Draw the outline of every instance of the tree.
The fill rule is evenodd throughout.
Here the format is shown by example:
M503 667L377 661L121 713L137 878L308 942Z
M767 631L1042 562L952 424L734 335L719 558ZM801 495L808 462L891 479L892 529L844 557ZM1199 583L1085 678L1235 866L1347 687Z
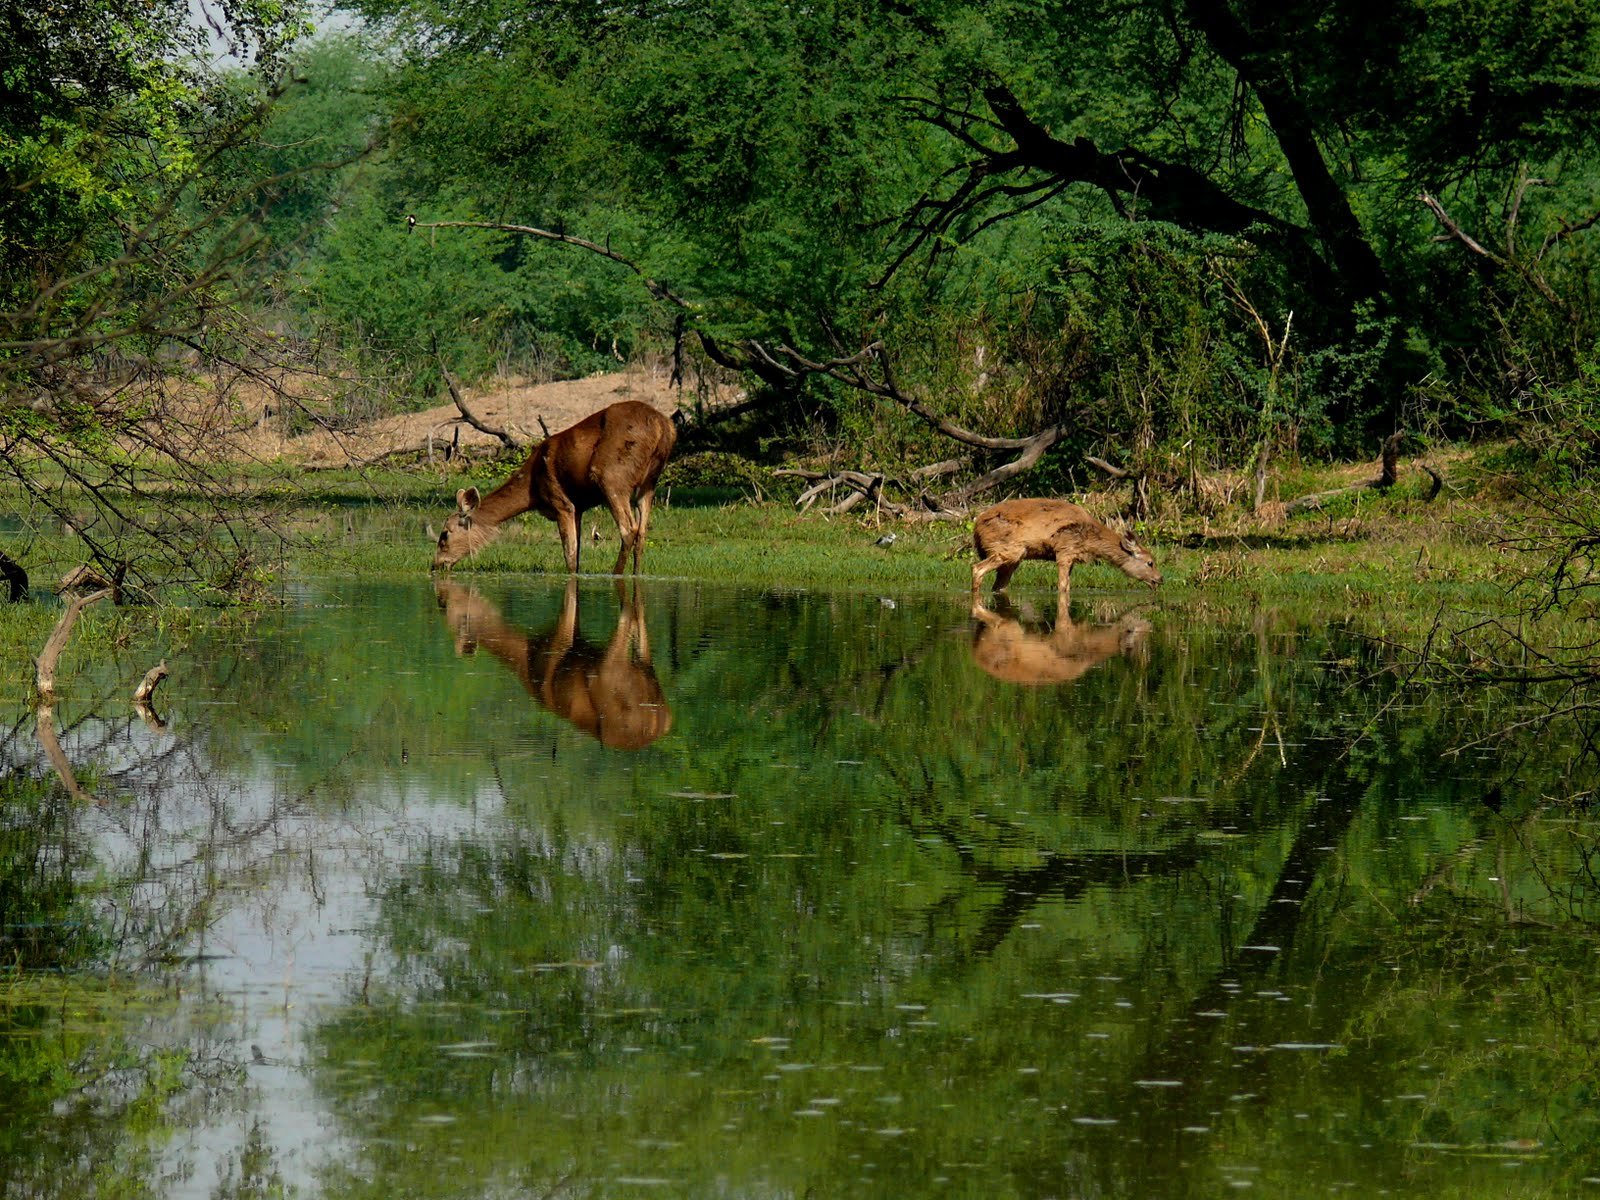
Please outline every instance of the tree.
M1101 190L1121 215L1168 221L1192 232L1241 237L1282 258L1291 271L1290 298L1348 338L1361 311L1377 313L1435 344L1451 319L1428 309L1415 199L1419 185L1480 197L1506 189L1521 164L1582 160L1576 195L1590 195L1597 132L1591 66L1600 47L1600 14L1582 5L1442 4L1393 7L1380 14L1356 5L1262 4L1249 0L1192 0L1182 5L1108 5L1085 25L1104 34L1114 12L1125 11L1144 51L1131 59L1156 87L1132 92L1134 117L1099 133L1112 79L1102 75L1100 94L1072 93L1036 84L1025 103L1006 80L1025 73L1002 65L986 71L949 101L920 100L921 118L947 130L969 149L955 187L932 193L911 214L912 244L949 230L958 219L984 215L988 203L1009 190L1084 187ZM1212 79L1212 102L1196 104L1198 77ZM1386 422L1399 416L1392 398L1374 414ZM1230 100L1219 109L1215 81L1224 83Z
M1376 14L1353 4L1109 0L1063 9L1029 2L795 6L738 0L600 10L564 5L447 6L419 0L369 0L360 7L404 48L390 94L395 153L409 165L418 215L464 217L429 210L429 191L473 199L483 220L535 225L609 244L609 229L581 222L594 196L651 236L617 248L699 307L691 320L716 338L784 342L819 360L883 341L907 381L940 390L951 405L942 415L1002 436L1064 418L1108 441L1138 434L1143 415L1104 397L1196 391L1226 397L1216 422L1202 412L1199 431L1223 460L1254 448L1264 431L1236 414L1261 402L1266 371L1240 296L1275 329L1294 314L1277 423L1300 446L1370 447L1371 432L1390 433L1427 372L1447 382L1508 378L1493 335L1546 338L1548 330L1522 323L1459 245L1434 245L1439 226L1416 198L1425 189L1461 206L1471 228L1507 211L1511 175L1523 163L1556 185L1518 207L1527 236L1545 237L1593 203L1596 123L1586 65L1595 59L1597 20L1586 6L1438 2ZM1154 459L1195 438L1194 410L1175 403L1137 452ZM1160 347L1182 341L1198 310L1209 330L1184 380ZM1053 329L1059 345L1084 347L1076 363L1039 373L1027 357ZM1136 271L1160 294L1179 291L1152 329L1150 293L1129 289ZM1551 370L1571 370L1571 351L1541 357ZM845 426L854 400L826 392ZM980 376L990 382L980 404L963 398Z
M69 523L92 560L131 588L172 578L232 590L249 574L250 550L202 459L209 428L165 386L181 365L180 353L222 355L250 368L272 357L272 347L243 316L232 281L259 244L243 217L250 188L219 194L207 185L228 152L253 134L286 52L305 27L297 6L274 0L246 0L221 10L162 0L136 9L100 3L32 9L12 5L0 18L11 54L0 91L0 445L6 471L40 510ZM204 63L210 36L226 42L251 68L263 91L239 88Z

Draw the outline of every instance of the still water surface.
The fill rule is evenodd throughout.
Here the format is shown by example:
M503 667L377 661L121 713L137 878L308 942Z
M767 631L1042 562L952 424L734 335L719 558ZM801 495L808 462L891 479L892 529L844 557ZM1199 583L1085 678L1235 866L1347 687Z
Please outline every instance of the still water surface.
M1490 718L1467 697L1399 698L1380 652L1321 617L1263 612L1229 624L1123 593L1079 599L1075 622L1050 626L1054 607L971 616L950 597L761 592L650 580L620 605L609 583L487 578L468 583L306 584L293 606L185 649L148 720L84 702L54 714L62 756L53 764L30 722L6 744L13 775L49 783L28 851L74 891L0 936L76 945L116 986L92 1014L0 1004L0 1058L22 1082L0 1107L0 1195L436 1197L567 1196L1088 1196L1600 1194L1595 824L1557 804L1562 746L1466 749ZM18 1068L54 1044L93 1081L66 1093Z

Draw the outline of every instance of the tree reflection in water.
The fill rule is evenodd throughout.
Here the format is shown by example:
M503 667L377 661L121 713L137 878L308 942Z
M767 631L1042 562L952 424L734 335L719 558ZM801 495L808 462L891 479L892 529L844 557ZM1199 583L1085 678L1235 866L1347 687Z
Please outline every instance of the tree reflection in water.
M642 598L625 599L606 645L585 642L572 588L535 579L502 585L495 602L427 582L335 586L196 648L181 664L167 731L58 706L51 727L77 786L103 803L72 800L25 713L9 746L14 798L6 813L8 913L32 903L30 963L67 973L106 962L182 1000L85 1035L51 1005L4 1009L11 1079L53 1079L43 1048L77 1045L80 1066L134 1063L132 1094L168 1081L167 1106L210 1105L196 1155L223 1147L306 1195L618 1194L644 1179L699 1193L900 1195L993 1189L1003 1195L1217 1195L1244 1181L1260 1194L1301 1195L1308 1177L1416 1196L1476 1193L1516 1175L1525 1194L1572 1194L1600 1152L1586 1103L1600 1029L1589 995L1600 908L1593 820L1547 800L1564 784L1562 754L1449 756L1477 735L1480 709L1448 694L1402 692L1386 649L1327 616L1254 609L1232 624L1175 609L1045 629L1002 609L973 624L956 597L874 597L652 582L656 638L644 639ZM74 1163L111 1163L136 1111L126 1092L78 1083L67 1100L33 1083L0 1093L0 1177L28 1178L23 1195L88 1195ZM147 1167L124 1171L158 1193L205 1198L221 1168L176 1187ZM559 715L528 737L526 696ZM614 753L607 726L651 751ZM483 647L495 661L471 671L456 656Z

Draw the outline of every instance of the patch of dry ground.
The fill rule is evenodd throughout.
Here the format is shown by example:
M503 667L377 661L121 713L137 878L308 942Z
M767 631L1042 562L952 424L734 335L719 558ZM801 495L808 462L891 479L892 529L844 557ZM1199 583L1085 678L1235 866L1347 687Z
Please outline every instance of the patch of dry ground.
M498 447L496 438L473 428L451 402L424 411L382 418L344 430L324 427L293 435L279 398L259 384L229 388L228 403L234 412L235 426L220 435L219 451L228 456L261 460L286 459L314 469L370 463L391 454L412 451L443 453L459 434L459 447L468 451ZM664 369L642 366L577 380L537 384L511 379L483 389L463 388L466 403L483 422L506 429L514 437L528 445L543 439L545 426L552 434L609 405L625 399L640 400L669 415L678 408L679 394Z

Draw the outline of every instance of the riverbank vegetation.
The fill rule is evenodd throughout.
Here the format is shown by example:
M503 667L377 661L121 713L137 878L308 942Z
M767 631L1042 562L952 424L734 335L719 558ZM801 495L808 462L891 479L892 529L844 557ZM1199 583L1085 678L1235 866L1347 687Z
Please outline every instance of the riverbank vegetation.
M294 6L243 3L216 17L231 58L175 3L135 20L91 5L81 22L117 32L109 43L79 36L78 16L21 24L19 70L5 112L8 247L0 298L6 464L22 488L48 506L52 471L87 485L106 526L129 525L117 495L186 465L211 504L132 528L79 528L93 558L132 559L129 540L175 548L128 567L147 581L179 577L216 547L215 521L238 518L199 468L208 428L172 382L233 377L280 385L280 421L338 428L434 400L445 378L568 377L644 355L662 355L683 385L684 453L711 448L746 460L879 480L873 503L907 517L962 510L1005 490L1079 491L1106 465L1128 481L1135 517L1166 505L1204 516L1262 505L1266 490L1307 461L1368 459L1397 430L1430 446L1483 436L1514 437L1557 487L1579 477L1595 446L1594 214L1600 213L1600 126L1584 85L1600 22L1586 7L1401 10L1378 19L1356 6L1092 6L1067 15L1025 4L802 9L752 0L600 13L556 8L526 20L419 0L363 0L319 38ZM1207 483L1232 472L1245 484L1221 497ZM321 377L322 388L281 387L293 374ZM708 407L713 379L739 398Z
M320 32L295 4L242 2L197 23L189 6L164 0L131 17L108 5L9 16L18 58L0 111L6 250L0 275L0 455L9 479L5 555L44 587L83 563L129 599L269 600L297 570L407 570L444 478L383 460L341 485L286 462L242 464L217 449L239 422L343 432L492 378L570 379L620 362L658 361L679 388L678 504L654 530L651 570L777 586L959 586L971 512L1008 493L1086 494L1097 511L1140 523L1177 595L1306 593L1389 613L1434 655L1439 614L1455 605L1478 642L1454 655L1501 672L1582 675L1592 657L1580 632L1530 640L1530 619L1583 620L1599 505L1586 484L1600 444L1596 314L1600 127L1585 81L1600 38L1600 11L1570 6L1404 9L1377 17L1358 5L1092 5L1066 14L1024 3L805 8L743 0L617 11L458 8L422 0L356 0ZM543 569L551 540L535 529L497 546L479 569ZM1400 477L1372 488L1380 448Z
M491 999L545 987L578 942L627 947L602 987L607 1013L638 1014L656 982L628 977L653 951L680 973L731 927L774 997L817 971L881 986L883 965L846 954L917 931L900 1005L921 1011L922 965L977 961L1104 847L1106 899L1068 914L1044 975L1085 945L1142 997L1178 977L1139 938L1177 896L1197 929L1240 902L1226 946L1291 945L1304 911L1306 978L1340 984L1352 1042L1406 1028L1393 1061L1445 1065L1426 1126L1381 1132L1409 1163L1425 1148L1522 1152L1545 1127L1581 1129L1595 1031L1575 1016L1591 956L1596 664L1594 549L1600 545L1600 128L1600 3L1146 3L917 0L891 6L699 0L631 7L350 0L320 29L297 0L83 0L0 11L0 678L0 1048L0 1164L45 1163L17 1186L39 1194L158 1194L183 1063L209 1089L241 1082L243 1051L148 1031L183 1001L138 979L196 944L228 903L290 877L280 830L404 798L475 809L491 776L515 822L489 852L429 821L430 850L378 887L364 879L395 957L446 948L415 977L447 999L479 969ZM460 390L496 380L563 381L645 362L675 382L681 433L651 529L644 586L671 590L664 665L679 733L660 795L482 655L467 673L425 582L428 545L459 485L499 483L524 450L459 456L448 434L474 423ZM1070 701L982 675L966 613L972 514L1008 494L1066 495L1136 526L1167 580L1155 593L1091 565L1073 589L1081 619L1173 617L1153 675L1115 659ZM461 411L426 442L336 471L234 452L240 429L346 434L453 398ZM362 986L360 1008L316 1033L331 1062L369 1062L375 1010L419 1059L494 1030L433 1030L409 997ZM553 526L530 517L453 577L490 595L508 580L564 573ZM522 846L516 820L541 829L557 742L574 770L556 812L627 871L589 876ZM545 874L596 912L685 909L677 937L562 928L538 894ZM37 695L35 661L60 616L59 580L123 600L86 608L59 660L59 703ZM931 1044L937 1080L975 1044L1014 1079L1059 1030L1034 1013L1027 1036ZM726 979L675 975L711 1042L749 1049L768 1039L725 1019ZM187 729L127 699L154 664L172 660L191 707ZM1019 634L1042 640L1055 612L1049 568L1025 566L1013 586ZM1299 1099L1231 1140L1286 1147L1273 1174L1302 1171ZM539 744L461 753L508 691ZM217 1195L282 1193L257 1127ZM977 976L974 1029L1016 1030L1012 978ZM528 639L562 628L553 595L500 597ZM324 628L348 579L405 593ZM1192 852L1162 842L1178 805L1216 805ZM474 945L488 911L531 940L503 962ZM279 604L304 605L306 625L252 645L250 622ZM938 1131L951 1119L910 1070L887 1091L933 1098L900 1124ZM1386 852L1429 795L1438 847ZM998 821L1022 763L1052 802ZM609 563L617 531L599 512L582 529L587 567ZM760 715L760 752L709 736L731 713ZM792 839L736 892L723 879L778 830ZM574 988L536 999L576 1030L599 1027ZM620 1064L574 1080L581 1098L637 1088ZM797 896L812 900L814 949L791 959ZM604 588L583 597L593 638L618 629ZM1192 1104L1207 1120L1241 1089L1222 1076ZM1472 1010L1461 978L1495 982L1493 1009ZM1351 1083L1349 1095L1416 1097L1411 1073L1380 1090ZM1061 1191L1054 1149L1024 1189ZM775 785L768 749L816 779ZM1110 730L1113 752L1084 769L1077 748ZM1458 777L1436 767L1469 747L1489 747ZM1220 1000L1196 985L1185 1008L1209 1020ZM1130 1086L1178 1076L1158 1053ZM194 719L194 708L242 711L238 727ZM395 1130L372 1118L359 1144L388 1146ZM484 902L416 907L453 887ZM617 1145L665 1144L619 1121ZM163 840L171 829L204 831L178 855ZM719 1098L749 1083L742 1068L717 1077ZM1553 1096L1540 1123L1512 1101Z

